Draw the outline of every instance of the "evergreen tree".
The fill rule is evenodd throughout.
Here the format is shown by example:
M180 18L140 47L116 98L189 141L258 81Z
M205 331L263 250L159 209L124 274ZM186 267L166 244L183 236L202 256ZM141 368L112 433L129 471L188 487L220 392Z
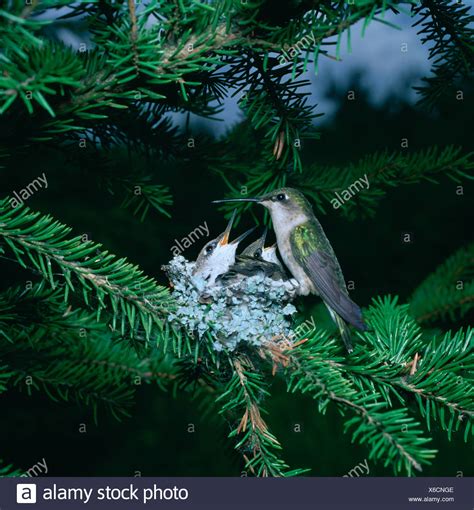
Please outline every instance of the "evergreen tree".
M115 196L142 221L150 214L159 222L169 222L173 194L160 176L159 168L189 161L189 135L173 126L170 114L178 111L213 118L221 111L224 98L235 95L246 117L244 124L221 140L206 139L192 155L227 184L230 196L257 195L286 184L301 189L312 201L318 214L325 214L334 196L363 176L369 176L371 187L361 191L340 211L349 220L372 215L390 188L422 182L464 181L473 178L474 156L459 146L433 147L414 152L377 152L347 166L306 164L300 154L304 139L318 139L313 120L319 115L310 100L305 73L323 58L339 59L342 45L351 46L351 29L357 24L386 23L384 13L412 13L423 43L432 43L433 74L420 89L421 106L436 108L439 99L473 71L473 29L469 8L451 0L409 1L355 0L351 2L294 0L278 10L269 0L89 1L6 1L0 3L0 165L7 176L18 167L54 157L56 166L72 168L91 183ZM376 296L364 313L371 330L357 334L354 353L347 357L334 330L317 327L290 342L284 338L269 339L265 347L215 352L211 338L198 339L185 330L172 327L168 319L176 305L172 292L127 259L82 234L74 234L61 217L32 210L23 203L39 187L39 183L17 194L7 185L0 200L0 255L6 268L17 263L29 276L3 282L0 291L0 391L42 391L52 400L73 401L90 406L95 416L102 407L120 419L126 417L133 406L135 379L157 384L160 389L189 392L233 425L230 436L248 471L257 476L289 476L307 472L289 467L280 454L282 447L265 420L265 404L274 376L285 379L289 392L302 392L313 399L319 412L336 407L354 441L366 445L370 458L392 468L395 474L413 474L432 461L436 451L430 444L430 432L436 425L450 436L460 432L467 442L474 429L474 330L455 327L457 319L468 317L474 306L474 245L462 247L417 288L407 304L395 296ZM58 36L58 27L73 26L83 39L74 49ZM19 474L6 463L0 467L0 475ZM38 166L32 166L29 175L34 183Z

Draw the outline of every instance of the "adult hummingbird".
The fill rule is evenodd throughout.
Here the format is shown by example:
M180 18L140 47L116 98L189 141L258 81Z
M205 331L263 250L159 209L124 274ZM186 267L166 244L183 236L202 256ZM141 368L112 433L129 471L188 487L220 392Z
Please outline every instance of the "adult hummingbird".
M236 253L239 243L251 233L255 228L250 229L245 232L229 243L230 232L236 215L236 209L231 217L225 230L218 236L214 239L208 242L201 250L196 260L193 271L193 275L199 276L206 280L208 285L214 284L218 276L227 272L229 268L235 261Z
M352 352L351 336L348 324L362 331L367 329L362 317L360 307L350 299L339 263L331 245L314 213L310 204L301 192L292 188L281 188L256 198L246 198L218 200L213 203L233 201L250 202L259 203L269 210L272 220L277 240L278 249L283 261L293 276L299 283L298 294L302 295L319 294L340 330L341 336L348 351Z

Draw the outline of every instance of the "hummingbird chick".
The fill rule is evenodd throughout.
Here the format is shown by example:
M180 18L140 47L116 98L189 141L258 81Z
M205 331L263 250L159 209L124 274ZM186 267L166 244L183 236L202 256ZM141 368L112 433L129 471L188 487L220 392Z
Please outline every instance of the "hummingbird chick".
M268 229L265 228L263 234L255 241L243 250L241 254L236 256L236 262L229 268L228 272L220 276L219 280L228 284L243 277L247 277L261 274L274 280L288 280L288 276L279 262L275 252L274 258L278 263L267 259L273 257L268 252L264 245Z
M277 255L277 248L276 243L266 248L264 245L268 229L265 227L264 231L261 237L254 242L249 245L241 254L241 256L249 256L273 263L284 269Z
M230 267L235 261L236 251L239 243L252 232L255 228L248 230L234 240L229 243L229 237L236 214L236 211L234 211L225 230L218 236L214 239L208 242L202 249L197 257L193 271L193 276L198 276L204 279L208 285L213 285L219 275L227 272Z
M230 202L255 202L267 208L271 216L277 240L278 249L283 261L288 269L299 284L298 293L301 295L316 294L321 297L338 327L347 350L352 353L351 335L348 324L363 332L367 327L363 320L360 307L350 299L339 263L331 245L314 213L310 204L301 192L292 188L279 188L260 197L218 200L213 203Z
M264 251L264 244L268 230L265 226L263 233L257 240L253 242L244 249L238 257L249 257L253 258L262 259L263 249Z

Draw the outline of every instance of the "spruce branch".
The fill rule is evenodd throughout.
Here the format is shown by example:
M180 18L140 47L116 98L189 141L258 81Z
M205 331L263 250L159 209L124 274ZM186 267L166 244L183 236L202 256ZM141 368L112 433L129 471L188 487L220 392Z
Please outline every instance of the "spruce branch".
M105 359L105 352L109 347L108 342L116 343L123 347L123 359L97 360L97 364L116 370L124 374L136 375L148 381L175 380L177 376L168 355L156 349L147 349L145 357L142 352L130 351L128 344L122 344L121 337L112 332L105 320L98 320L94 311L81 308L74 308L64 301L64 296L61 289L51 289L44 280L27 287L11 287L0 293L0 331L9 344L13 344L17 341L25 341L34 343L63 341L65 335L77 335L81 338L85 338L91 335L104 337L104 342L99 341L103 347Z
M433 61L432 72L433 76L424 79L424 86L414 88L421 95L420 103L425 106L433 108L442 95L460 78L471 75L474 68L474 30L473 26L474 16L470 14L471 7L454 0L420 0L422 1L413 7L413 13L419 18L413 26L420 26L419 34L423 44L432 44L429 50L429 58Z
M414 184L424 181L438 183L440 178L447 178L459 183L463 179L474 179L474 153L464 153L463 148L450 145L443 148L434 147L408 154L385 151L366 156L356 163L341 167L322 167L314 165L301 174L290 174L288 180L289 184L302 190L313 199L316 206L320 212L325 213L329 204L350 219L360 216L373 216L377 205L385 196L388 190L397 186ZM346 189L352 197L340 206L336 193L340 196ZM364 180L368 181L368 189Z
M173 365L168 356L154 349L149 349L146 357L142 357L126 343L120 341L113 335L105 322L96 320L94 312L72 308L64 303L62 293L58 290L51 290L42 282L27 290L19 288L8 289L0 295L0 323L5 336L0 341L0 362L4 367L0 381L6 376L6 390L15 387L30 393L34 390L41 390L53 400L81 402L91 407L96 420L99 406L104 407L119 419L128 415L128 408L132 405L135 389L143 382L156 382L162 390L167 390L175 378Z
M344 166L328 166L310 165L300 173L283 169L262 162L264 154L260 144L255 147L249 144L248 159L238 152L239 158L235 157L237 148L231 140L216 146L213 156L209 157L209 166L222 177L230 191L228 198L240 198L244 196L258 196L278 187L291 186L301 190L312 199L318 211L326 215L329 207L334 208L350 220L360 217L370 217L374 215L379 202L383 200L389 190L401 185L410 185L425 181L438 184L443 179L449 179L457 183L474 179L474 153L464 153L463 148L450 145L443 148L435 146L409 154L385 151L376 153L363 157L360 161ZM233 208L232 204L223 204L220 208L230 214ZM248 203L238 210L240 214L252 208ZM344 202L343 193L349 193L350 199ZM248 163L257 158L257 163Z
M139 60L138 54L136 42L137 42L137 32L138 30L137 25L137 21L135 5L135 0L128 0L128 6L130 18L130 22L131 28L130 37L132 48L134 65L138 72L138 58Z
M5 30L5 58L8 68L0 79L0 105L3 113L12 109L20 98L29 115L36 116L36 133L30 133L31 139L65 134L77 130L94 129L101 120L113 117L114 109L130 107L138 101L142 105L175 101L178 109L188 111L199 97L206 97L208 103L221 98L223 92L207 85L219 73L226 75L227 83L239 83L239 71L249 66L251 54L257 68L259 85L255 82L250 86L254 99L247 103L251 115L267 125L265 131L277 161L283 165L291 157L296 168L301 168L296 140L307 130L306 126L313 116L305 98L304 81L294 81L301 68L298 56L281 69L275 69L278 59L270 53L281 53L284 44L297 43L296 38L315 34L305 51L314 53L315 61L323 44L334 44L329 39L337 35L337 54L342 32L362 18L368 23L399 3L377 1L351 6L341 4L309 6L294 20L282 27L268 25L259 19L259 13L264 6L259 4L243 5L233 2L204 4L190 0L183 0L178 6L154 0L142 6L128 1L112 6L102 2L68 6L70 11L65 17L86 16L91 22L90 27L97 49L83 54L74 52L44 38L30 40L26 47L13 40L11 30ZM57 4L45 4L44 9L38 5L28 10L26 19L16 16L14 25L21 28L23 40L32 31L38 30L34 16L38 12L53 8ZM33 108L34 103L47 110L49 119L43 116ZM20 56L16 55L14 48L24 47ZM302 66L306 70L307 57ZM255 66L249 76L255 75Z
M24 338L33 341L39 341L45 337L50 337L58 332L62 333L66 330L76 332L81 329L93 331L103 329L103 324L96 320L95 312L79 309L73 309L64 302L64 296L60 289L52 290L46 281L42 281L27 287L11 287L0 293L0 322L1 334L8 342L13 343L13 338Z
M127 108L123 103L133 97L128 90L123 91L114 86L115 79L111 70L106 64L106 57L96 51L78 55L71 49L46 40L40 46L29 48L27 59L17 62L7 63L3 74L0 78L0 114L9 113L5 118L12 119L11 127L17 126L19 116L24 118L24 111L12 108L17 99L21 100L24 108L30 116L34 115L37 121L33 131L28 133L28 138L32 140L39 139L44 140L73 131L83 130L94 125L99 120L107 118L114 109ZM36 110L35 103L48 113L46 117Z
M386 466L393 461L395 472L418 470L434 456L435 451L426 448L427 439L423 438L418 424L408 413L411 402L415 402L430 431L434 421L451 437L453 433L463 427L465 441L474 431L474 388L473 384L474 364L474 335L471 329L446 334L442 339L434 339L427 344L421 334L421 329L409 315L409 305L399 305L396 298L378 298L364 315L372 330L360 335L353 354L348 359L343 355L339 343L330 338L326 332L316 330L286 350L287 360L283 363L290 390L308 393L317 400L319 411L324 412L330 403L335 403L344 415L348 412L356 415L346 422L346 428L356 427L352 437L371 447L370 458L384 460Z
M196 362L195 356L183 356L173 363L173 367L175 371L173 374L173 392L184 391L195 402L203 419L216 420L219 416L220 407L216 397L222 389L222 376L221 372L217 370L218 364L210 361L206 356L198 357Z
M366 317L374 327L374 332L368 332L360 336L354 355L345 365L338 364L339 369L348 371L355 378L359 387L368 393L379 391L389 405L393 405L390 396L395 396L398 403L407 406L413 397L418 403L421 415L425 417L428 428L433 420L438 422L451 438L452 432L465 425L465 436L466 440L472 428L474 420L474 408L472 375L474 359L474 338L472 330L461 330L455 333L447 332L442 339L433 338L428 344L423 337L421 328L409 314L409 305L399 305L396 298L377 299L366 313Z
M124 178L119 181L122 186L125 194L121 207L132 209L133 214L139 216L140 221L144 221L151 207L170 219L171 216L165 207L172 205L172 197L167 186L152 183L150 178L146 176L140 179Z
M8 367L5 365L0 365L0 393L1 393L7 390L7 384L12 374L12 373L8 371Z
M464 437L466 442L470 434L474 434L474 387L473 383L474 367L474 332L471 328L465 332L459 331L454 334L447 333L440 342L433 340L421 355L417 370L407 383L404 389L415 393L422 413L425 417L429 428L431 420L437 420L441 425L442 429L447 431L450 438L453 429L457 430L464 425L465 429Z
M71 292L80 292L86 304L90 306L92 297L96 298L94 305L98 318L105 309L112 310L111 327L115 330L119 329L123 336L127 330L132 337L137 334L137 328L141 328L149 340L153 329L163 333L165 316L174 305L167 289L159 285L152 279L143 275L142 270L123 259L118 258L102 249L101 245L78 237L69 238L71 229L47 216L34 212L23 206L12 208L9 199L2 199L0 203L0 237L21 265L26 268L31 264L53 288L60 287L63 291L66 300Z
M425 279L415 291L410 300L410 313L422 324L430 324L436 321L453 321L466 315L474 306L474 243L459 250L450 257Z
M217 401L225 401L219 414L235 414L239 417L237 425L228 436L237 439L236 449L241 452L245 460L245 468L250 470L255 476L292 476L303 473L305 470L295 470L289 471L288 466L283 460L278 457L276 452L281 449L281 445L273 434L269 430L262 416L264 410L261 405L264 398L270 396L262 376L258 373L248 357L241 355L232 359L233 374L224 392L218 397Z
M33 390L42 390L53 400L74 400L91 406L96 420L99 404L104 405L117 419L127 414L127 409L132 403L133 388L128 379L128 372L125 378L120 377L117 367L99 363L105 360L123 364L125 360L130 363L130 357L124 348L112 344L110 334L104 324L99 334L96 323L92 321L92 328L85 325L91 322L91 316L87 317L74 311L70 312L72 319L69 324L64 316L68 311L63 303L59 310L54 309L59 296L51 294L49 290L41 294L40 286L33 289L32 295L15 303L15 313L10 319L6 328L8 333L4 339L0 341L0 361L5 363L11 374L8 384L9 389L16 387L31 394ZM42 323L33 323L25 327L20 317L35 308L39 319L39 311L48 311ZM79 315L83 319L88 318L83 328L78 329L76 321ZM48 321L55 316L57 320L53 327Z
M9 55L22 59L27 57L25 50L25 42L29 45L41 45L42 41L37 34L44 26L50 23L48 20L31 19L30 15L33 6L23 5L21 10L14 11L12 8L20 6L7 5L7 9L0 9L0 23L4 28L0 33L1 48L0 59L5 62L11 62Z
M258 162L252 167L247 167L246 177L244 182L234 183L227 177L226 173L221 166L213 168L221 177L230 190L230 194L226 195L229 198L241 198L246 196L253 197L262 195L271 191L285 186L287 182L287 175L281 171L275 171L271 166L269 169L267 165ZM238 209L236 217L237 221L243 213L250 212L253 216L256 222L260 221L255 213L250 203L245 203L242 207ZM218 208L226 213L226 217L230 217L236 207L231 203L224 203ZM241 192L245 189L245 193Z
M290 164L295 171L302 171L300 152L302 138L318 138L312 127L313 120L317 116L314 112L315 106L307 104L309 92L302 91L309 86L309 81L292 79L289 75L289 66L279 67L277 58L269 56L264 59L255 52L250 52L246 67L239 64L239 69L233 73L231 85L235 90L234 95L245 91L241 104L255 129L263 130L267 154L265 160L276 161L278 167L283 168ZM303 69L299 67L296 76L301 75Z
M22 475L24 473L20 470L15 468L12 465L4 464L1 458L0 460L0 478L3 477L17 477Z
M84 342L76 345L71 341L66 344L71 351L66 357L64 353L64 345L55 347L40 344L30 345L17 343L14 349L2 347L2 358L7 362L14 375L10 385L31 395L34 390L42 391L51 399L56 402L60 400L67 402L72 400L78 403L83 403L92 409L94 419L96 422L99 406L104 408L119 420L129 415L129 409L133 404L134 389L128 380L117 381L116 370L111 370L105 365L98 365L97 361L101 353L94 350L95 342L86 347ZM110 356L110 352L106 352L107 360Z
M430 439L423 437L418 422L408 415L408 410L403 408L392 409L377 392L371 393L358 391L357 387L338 365L341 357L336 356L327 364L328 350L335 355L335 340L329 340L324 332L315 333L305 342L290 351L291 360L286 370L289 391L307 393L318 402L318 411L324 412L329 403L334 403L343 414L349 413L353 416L345 422L345 431L352 429L352 439L370 448L369 458L376 460L383 460L385 466L392 465L395 473L405 472L410 475L415 471L421 471L423 464L427 464L434 455L436 451L425 448Z

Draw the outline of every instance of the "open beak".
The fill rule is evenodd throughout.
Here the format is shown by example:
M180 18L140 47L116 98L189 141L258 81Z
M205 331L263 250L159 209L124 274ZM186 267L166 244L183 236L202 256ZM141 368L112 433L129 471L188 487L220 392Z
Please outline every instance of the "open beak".
M252 227L252 228L248 230L239 236L234 240L229 244L237 244L239 243L254 231L257 227Z
M217 203L236 202L260 202L260 199L258 198L234 198L230 199L225 199L215 200L211 202L213 203Z
M229 244L228 243L231 229L237 213L237 212L236 208L233 212L231 217L219 243L221 246Z

